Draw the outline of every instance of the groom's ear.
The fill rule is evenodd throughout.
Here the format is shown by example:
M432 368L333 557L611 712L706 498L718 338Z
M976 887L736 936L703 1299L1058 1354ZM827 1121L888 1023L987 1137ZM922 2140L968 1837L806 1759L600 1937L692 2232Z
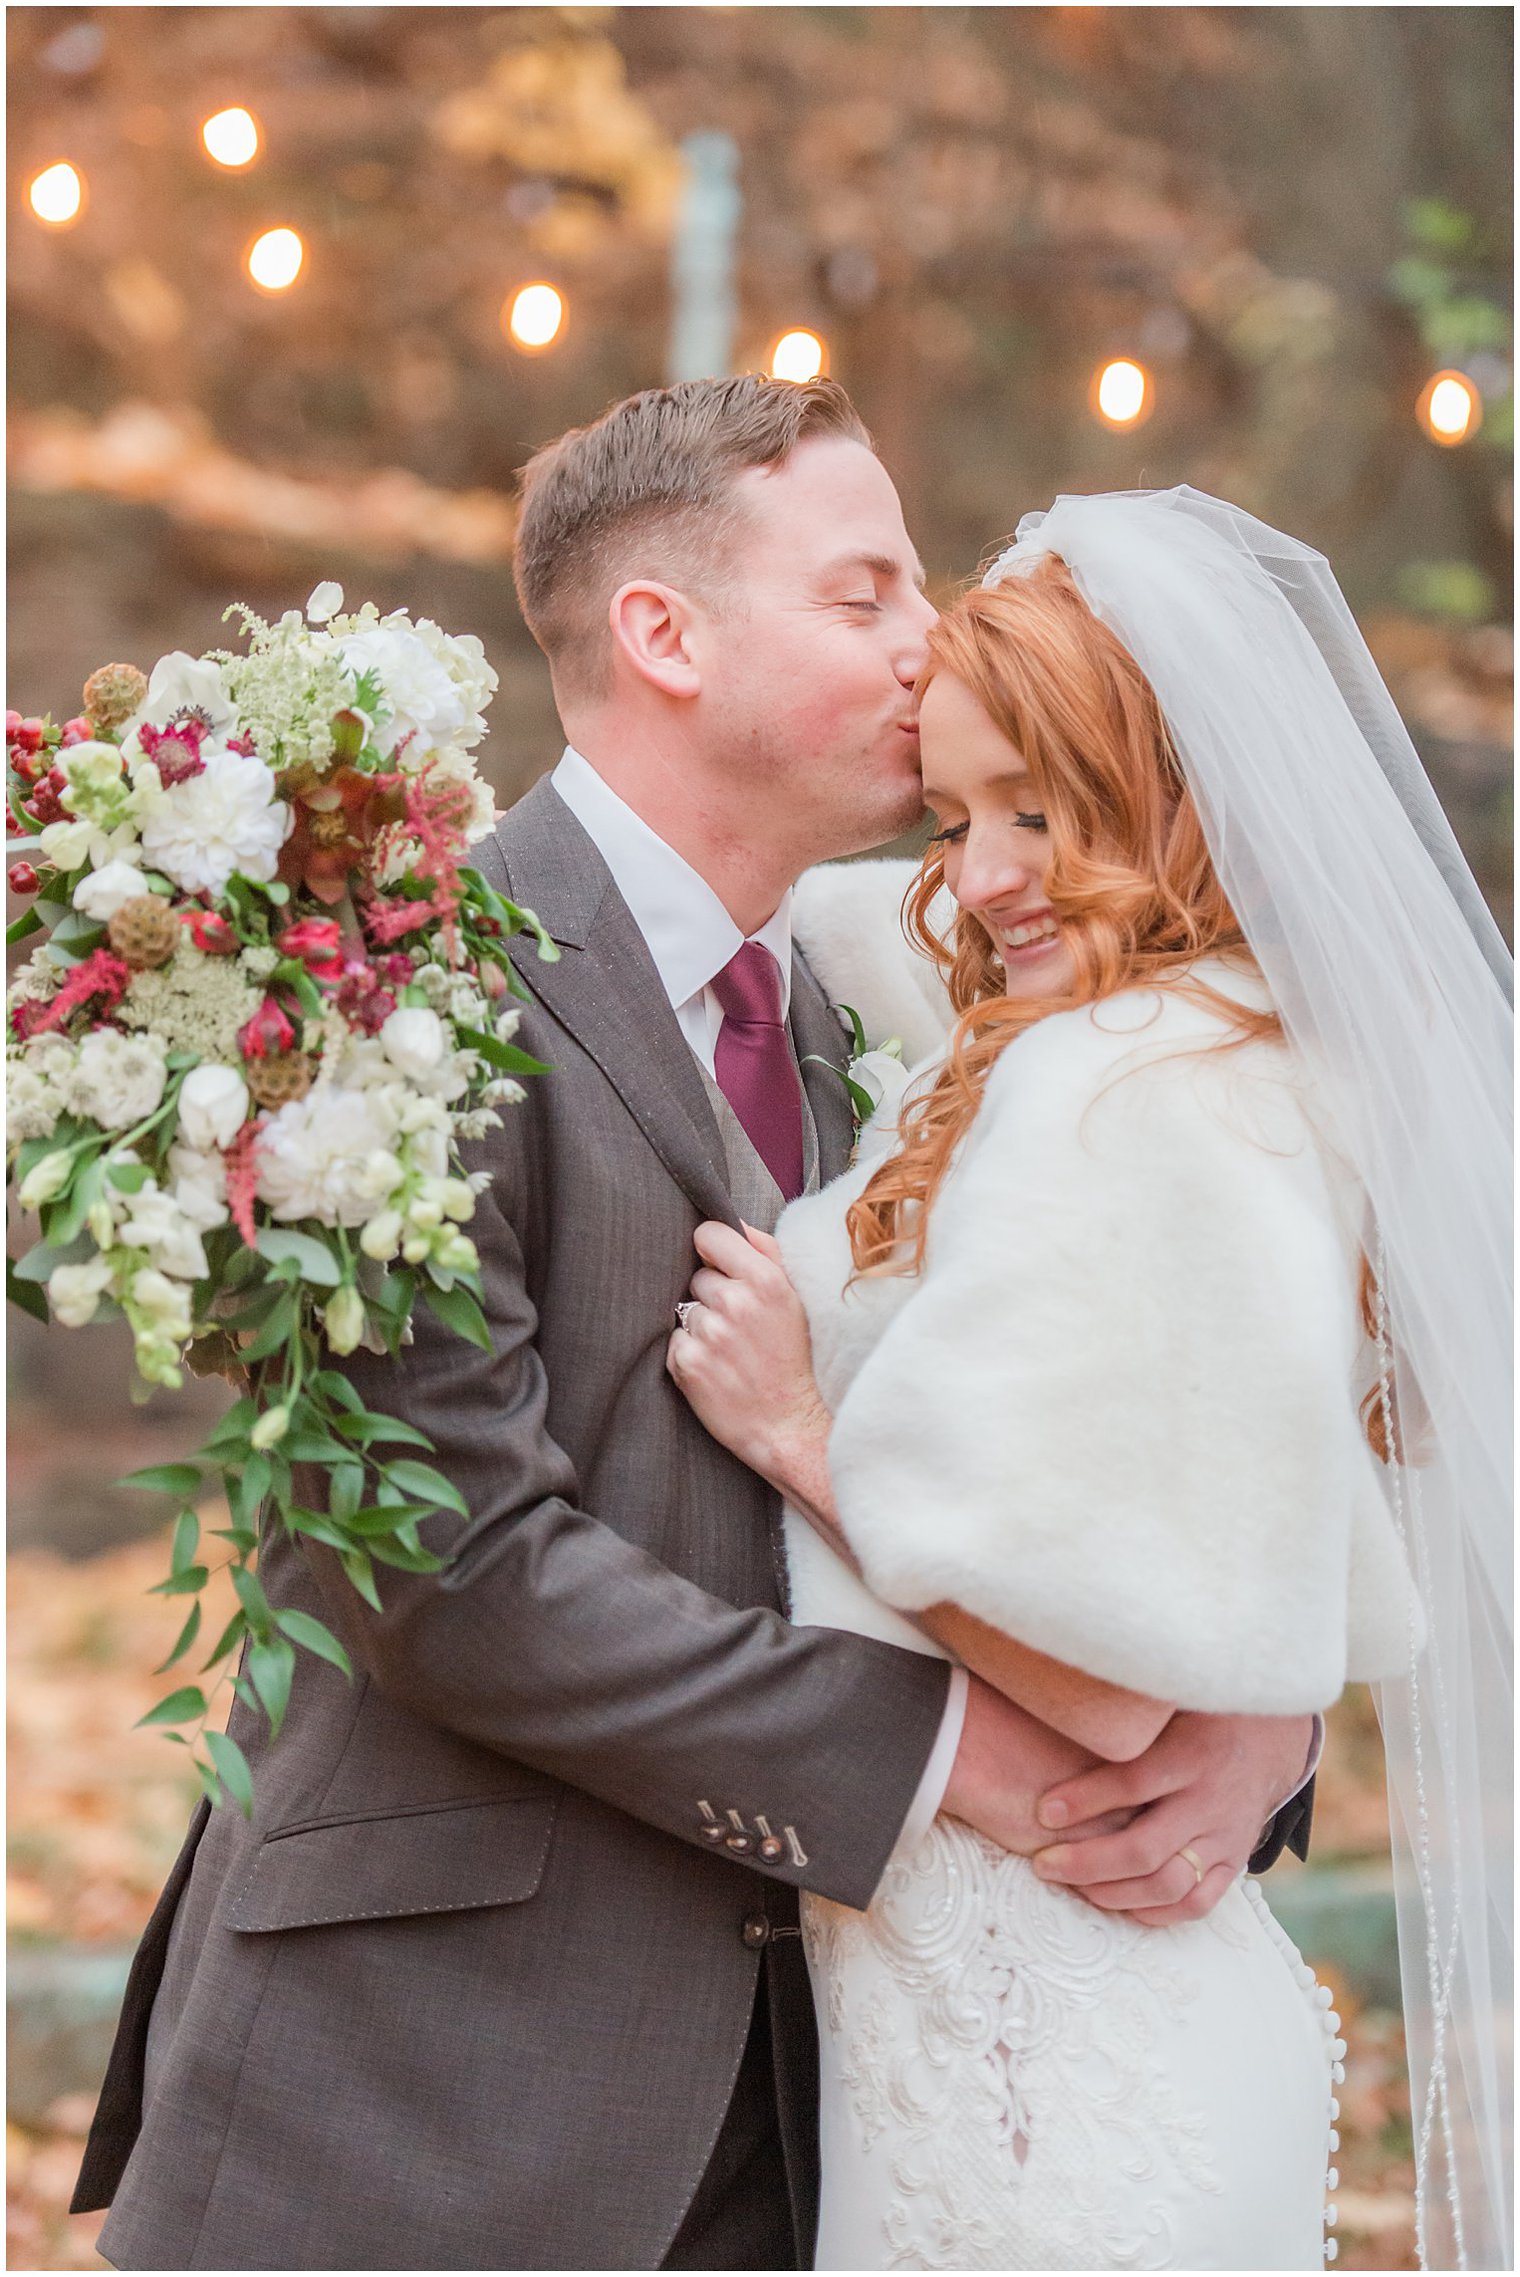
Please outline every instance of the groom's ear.
M689 597L673 587L650 581L629 582L616 591L609 606L609 627L615 645L626 667L667 695L682 699L700 693L700 677L692 637L698 610Z

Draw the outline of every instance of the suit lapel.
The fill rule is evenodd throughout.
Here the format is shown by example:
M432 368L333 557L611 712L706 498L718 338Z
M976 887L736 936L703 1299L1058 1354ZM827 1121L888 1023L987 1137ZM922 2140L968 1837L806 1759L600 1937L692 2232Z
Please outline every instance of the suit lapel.
M794 951L790 1018L793 1040L818 1135L820 1182L825 1183L847 1168L855 1136L850 1098L843 1079L848 1059L848 1041L842 1025L804 959Z
M721 1138L694 1057L682 1034L641 934L586 832L545 780L536 785L499 825L494 841L512 897L533 910L563 953L558 963L544 963L527 936L510 943L514 965L526 985L602 1070L677 1183L704 1217L738 1223L728 1190Z

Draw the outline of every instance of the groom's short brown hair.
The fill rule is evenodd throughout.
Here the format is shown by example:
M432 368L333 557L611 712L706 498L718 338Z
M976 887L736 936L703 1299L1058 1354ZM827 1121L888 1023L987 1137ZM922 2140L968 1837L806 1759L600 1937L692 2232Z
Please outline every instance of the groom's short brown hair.
M642 391L540 450L525 467L513 573L522 614L562 686L593 696L606 688L609 644L607 609L613 593L630 578L647 574L722 605L738 522L731 495L734 478L746 468L779 465L804 438L828 435L871 444L871 438L844 389L827 378L801 384L751 374Z

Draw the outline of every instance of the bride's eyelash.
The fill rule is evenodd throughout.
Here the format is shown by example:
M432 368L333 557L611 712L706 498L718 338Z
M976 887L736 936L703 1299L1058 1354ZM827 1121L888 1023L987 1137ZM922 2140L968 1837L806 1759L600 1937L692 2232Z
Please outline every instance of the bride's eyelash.
M933 835L928 843L932 846L946 845L958 842L964 838L969 828L968 822L945 829ZM1014 818L1016 826L1031 829L1044 834L1049 827L1044 813L1019 811Z

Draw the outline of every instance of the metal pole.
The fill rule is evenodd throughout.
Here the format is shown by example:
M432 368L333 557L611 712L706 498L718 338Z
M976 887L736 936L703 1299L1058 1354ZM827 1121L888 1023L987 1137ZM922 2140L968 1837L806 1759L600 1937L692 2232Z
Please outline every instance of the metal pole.
M669 382L729 375L738 314L733 263L742 199L738 181L739 156L735 143L727 133L707 131L687 135L681 146L687 170L672 246L672 326L669 354Z

